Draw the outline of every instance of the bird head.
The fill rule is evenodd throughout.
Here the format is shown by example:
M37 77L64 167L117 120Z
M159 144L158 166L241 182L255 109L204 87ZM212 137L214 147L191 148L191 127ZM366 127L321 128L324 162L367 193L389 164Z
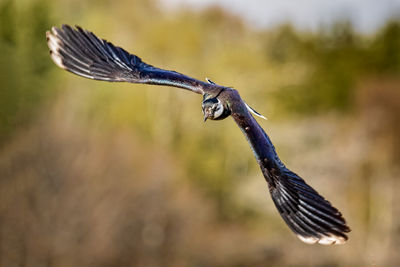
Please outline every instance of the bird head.
M203 99L202 105L202 109L204 116L204 122L208 119L215 120L220 120L224 119L230 115L231 113L229 107L225 106L218 97L208 97L205 95Z

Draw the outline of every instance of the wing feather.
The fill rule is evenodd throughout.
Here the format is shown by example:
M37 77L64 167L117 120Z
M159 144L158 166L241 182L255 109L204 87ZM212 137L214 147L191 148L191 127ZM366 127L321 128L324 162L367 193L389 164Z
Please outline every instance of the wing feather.
M280 160L270 139L250 113L251 112L258 116L262 116L244 103L237 92L231 88L223 92L230 97L229 104L232 116L248 140L264 175L272 198L280 214L291 230L303 241L307 243L334 244L343 244L347 239L347 234L350 230L340 212L299 176L288 169ZM214 83L207 79L208 84L176 72L160 69L143 62L140 58L111 43L99 38L94 34L79 27L73 28L64 24L61 28L54 28L46 34L51 57L58 66L75 74L91 79L116 82L126 82L165 85L183 88L203 95L215 92L222 92L221 88L228 89Z
M232 110L232 116L245 135L250 144L267 182L270 193L274 203L283 219L292 231L304 242L312 244L317 243L326 245L333 244L343 244L347 239L347 234L350 230L341 213L326 200L300 177L288 169L280 160L271 141L268 136L249 112L246 104L240 98L233 102L236 104L231 106Z
M145 63L137 56L129 53L121 47L115 46L113 44L78 26L75 29L68 25L64 25L60 28L54 27L46 33L48 45L50 49L51 58L60 67L75 74L91 79L115 82L122 82L141 83L172 86L186 89L201 94L214 91L212 89L220 86L203 82L176 72L157 68Z

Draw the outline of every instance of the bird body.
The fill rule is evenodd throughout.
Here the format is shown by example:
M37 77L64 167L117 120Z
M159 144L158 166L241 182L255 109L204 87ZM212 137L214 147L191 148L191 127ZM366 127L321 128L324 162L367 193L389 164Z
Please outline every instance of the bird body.
M289 169L281 162L271 141L268 136L252 115L263 117L243 101L237 90L219 85L207 79L206 83L174 71L160 69L143 62L138 56L131 54L107 41L99 38L92 33L79 27L73 28L64 24L61 28L54 28L46 33L51 58L59 67L85 78L114 82L124 82L171 86L185 89L203 95L202 108L205 120L221 120L231 116L244 134L252 149L256 159L267 182L272 199L280 214L292 231L304 242L312 244L316 243L325 244L343 244L347 239L347 234L350 230L340 212L321 196L300 177Z

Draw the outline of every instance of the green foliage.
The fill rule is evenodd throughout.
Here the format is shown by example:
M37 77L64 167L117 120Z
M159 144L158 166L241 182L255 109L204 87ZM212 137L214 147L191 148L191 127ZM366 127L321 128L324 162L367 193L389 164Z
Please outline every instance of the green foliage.
M399 49L400 45L400 21L390 21L381 30L368 48L367 53L368 58L369 58L367 66L372 70L381 73L388 73L394 75L398 75L400 72L400 53Z
M2 42L6 43L7 42L10 44L14 44L14 46L16 42L15 38L16 30L16 24L14 20L15 19L14 14L15 16L15 6L14 1L10 0L3 2L0 7L0 34Z
M38 110L51 89L51 81L46 75L50 66L48 58L48 54L45 42L44 32L50 27L48 2L44 0L31 3L27 6L18 6L16 1L8 0L0 4L1 21L0 26L0 49L2 52L0 59L0 79L1 85L0 96L0 145L4 143L16 129L21 128L33 118L36 110Z
M270 40L271 44L268 48L270 52L269 60L276 61L278 57L281 62L288 63L292 61L301 61L304 67L308 69L308 73L302 82L291 86L283 86L273 94L282 105L280 111L301 115L319 114L319 112L336 111L345 112L351 110L354 105L354 97L357 83L367 75L374 73L381 75L398 75L400 63L399 52L400 39L399 22L393 21L383 28L372 40L356 34L349 23L339 23L324 31L317 34L304 34L302 39L298 38L291 28L287 26L282 27L274 37Z

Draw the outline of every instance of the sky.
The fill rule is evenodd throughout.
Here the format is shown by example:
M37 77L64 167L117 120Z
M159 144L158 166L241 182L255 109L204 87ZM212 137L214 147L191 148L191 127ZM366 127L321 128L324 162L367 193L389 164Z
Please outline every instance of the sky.
M290 21L299 28L315 30L324 25L330 24L334 21L340 19L349 19L357 30L366 33L375 31L381 26L390 18L395 16L400 17L400 0L162 0L162 3L171 8L178 8L182 6L190 7L196 9L203 8L212 5L219 5L235 14L239 15L245 19L249 24L258 27L272 27L278 24Z

